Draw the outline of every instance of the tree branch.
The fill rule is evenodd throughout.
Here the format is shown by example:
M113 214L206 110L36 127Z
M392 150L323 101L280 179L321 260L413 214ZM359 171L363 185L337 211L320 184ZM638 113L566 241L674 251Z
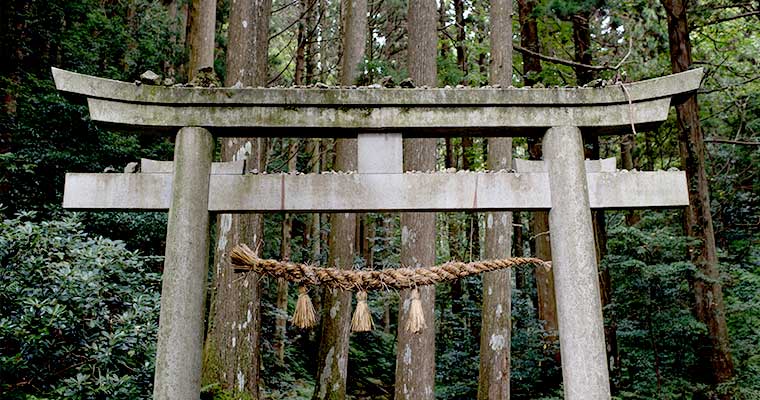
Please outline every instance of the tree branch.
M760 142L754 141L735 140L722 138L705 138L703 142L709 143L713 143L732 144L739 145L756 146L760 146Z
M539 58L539 59L557 64L573 67L599 71L602 70L612 70L614 67L606 66L601 66L589 65L576 62L569 60L554 57L545 55L522 47L516 44L513 44L513 49L522 53L535 57Z
M760 10L752 11L731 16L717 19L711 21L707 21L705 24L698 26L692 28L694 29L700 29L705 27L722 23L734 20L752 16L756 15L760 15Z
M743 86L756 80L760 79L760 75L759 75L752 78L738 83L711 89L702 89L698 90L698 94L708 94L727 90Z

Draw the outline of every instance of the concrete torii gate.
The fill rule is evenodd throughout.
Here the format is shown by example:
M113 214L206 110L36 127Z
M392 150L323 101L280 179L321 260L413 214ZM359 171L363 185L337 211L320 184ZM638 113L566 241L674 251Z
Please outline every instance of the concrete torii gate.
M680 171L636 172L616 171L603 161L584 161L581 131L603 134L628 134L631 125L648 130L667 118L671 103L699 88L702 69L629 84L599 88L493 89L289 89L173 88L126 83L53 69L57 89L86 98L92 120L122 129L176 133L174 163L143 161L141 173L107 174L66 174L64 208L98 210L169 210L156 365L154 399L186 399L199 397L210 212L326 212L353 211L550 210L550 226L565 399L610 399L610 393L590 208L676 207L689 205L685 174ZM243 163L212 163L214 136L305 136L358 137L358 174L247 174ZM403 173L402 137L466 136L543 136L545 161L518 163L519 172Z

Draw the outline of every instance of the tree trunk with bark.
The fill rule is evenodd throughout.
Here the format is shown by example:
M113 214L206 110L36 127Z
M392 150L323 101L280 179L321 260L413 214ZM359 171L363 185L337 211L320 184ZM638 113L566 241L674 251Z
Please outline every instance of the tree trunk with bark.
M342 30L342 43L343 55L340 72L340 81L341 85L348 86L355 84L356 79L363 73L363 63L366 44L367 22L367 0L344 0L345 9L343 11L344 24Z
M538 38L538 29L537 22L533 14L536 4L536 0L517 0L520 25L520 38L522 47L540 54L540 48ZM536 77L542 70L541 62L539 58L527 55L523 55L523 73L526 86L531 86L538 82Z
M705 149L696 94L692 94L676 107L682 165L686 172L689 190L689 206L685 212L686 233L690 236L699 239L701 243L689 248L691 259L699 271L692 279L695 301L694 311L698 320L704 323L709 334L705 337L702 355L705 368L701 371L703 380L717 385L731 381L734 376L734 367L730 350L724 303L710 205L709 184L705 169ZM691 48L687 18L687 0L661 0L667 13L671 61L673 74L686 71L692 63ZM721 399L731 399L731 394L721 394Z
M635 146L636 139L634 134L633 133L622 136L620 148L621 148L621 165L622 169L630 171L635 168L633 153ZM632 226L636 224L640 221L640 213L636 210L628 210L625 218L627 226Z
M449 213L445 216L447 225L449 252L449 258L455 260L462 261L466 261L464 248L464 244L460 242L460 235L462 227L458 218L462 213ZM450 283L451 308L453 316L457 319L462 310L462 284L461 280L456 280ZM445 167L448 169L453 168L459 170L460 166L457 148L462 148L456 145L450 136L445 139Z
M434 399L435 371L435 325L434 316L435 286L427 286L419 289L420 300L426 325L418 334L406 331L412 292L405 290L400 292L398 336L396 363L395 399ZM436 56L437 48L437 37L436 2L432 0L409 0L407 18L409 35L407 61L410 76L418 86L437 86ZM415 267L434 265L435 260L435 246L436 240L435 213L401 213L402 244L401 249L401 265ZM436 170L436 138L416 138L404 140L404 169L422 171Z
M275 347L279 363L284 363L287 334L288 306L288 296L289 286L288 281L283 278L278 279L276 306L278 310L275 333L276 339ZM293 216L287 212L284 216L282 224L281 260L290 261L292 254L292 247L291 243L293 222ZM290 138L287 146L288 168L288 172L292 173L297 171L297 159L299 144L299 140L295 138Z
M323 316L317 368L316 384L313 399L344 399L346 395L346 385L350 327L351 321L351 292L333 289L325 289L322 304ZM342 39L344 56L342 60L340 75L340 85L351 85L358 77L361 71L358 67L363 61L366 40L367 20L367 0L346 0L341 4L344 8L342 12ZM335 213L330 215L330 230L328 240L328 263L330 267L352 268L355 252L357 221L356 214L344 213ZM357 169L357 139L336 139L334 170L348 171Z
M440 51L439 53L441 58L446 58L450 50L450 44L447 37L445 30L447 26L448 22L448 17L447 13L448 9L448 2L445 0L440 0L438 8L438 30L442 33L439 39L440 47Z
M351 292L325 288L321 307L324 312L322 318L322 327L317 364L317 371L315 388L313 399L344 399L346 394L346 385L350 327L351 319ZM328 266L336 268L352 268L355 253L356 215L347 213L335 213L330 215L330 230L328 240ZM336 144L336 153L335 170L355 170L357 165L357 148L355 139L337 139Z
M315 49L317 34L317 27L315 23L315 15L318 15L318 5L317 0L302 0L302 4L304 4L306 12L304 17L305 21L305 28L307 32L305 47L305 73L304 84L312 84L315 80L315 76L318 64L317 61L317 53Z
M468 246L463 253L467 261L480 258L480 230L478 214L474 212L466 212L465 224L466 242ZM471 156L476 151L473 137L467 136L462 138L462 168L465 170L473 170Z
M467 62L465 52L465 26L464 11L464 0L453 0L455 13L456 41L455 49L456 47L457 65L458 65L463 77L465 77L467 73ZM466 80L463 78L462 83Z
M572 24L573 28L572 35L575 52L575 61L580 64L591 65L592 61L591 38L590 22L591 10L584 10L571 17ZM591 82L594 78L594 71L583 67L578 66L574 68L578 86Z
M187 36L189 53L188 76L188 81L192 80L200 68L214 67L215 30L216 14L216 0L191 0L190 5L189 18L188 20L189 32ZM230 34L230 39L233 39L232 34ZM232 46L233 41L229 40Z
M560 359L558 344L558 324L553 273L537 267L534 271L537 291L537 306L538 318L543 324L551 348L556 349L552 358L559 363ZM536 52L540 51L537 22L533 14L536 6L535 0L518 0L519 15L521 30L521 46ZM544 260L551 261L550 237L548 219L548 212L538 211L533 213L530 223L531 237L534 243L534 256ZM523 55L523 72L526 86L538 83L538 75L542 70L540 59L527 55ZM540 139L529 140L529 159L534 160L542 160L542 147ZM552 382L558 386L560 381Z
M478 400L504 400L510 398L511 356L511 270L505 269L483 274L483 290L482 323L480 338L480 357L478 395ZM490 6L491 33L490 42L491 50L490 83L508 87L512 82L512 0L492 0ZM513 227L512 226L512 212L492 212L486 214L485 251L485 259L507 258L511 256ZM512 168L512 138L493 137L488 139L487 163L490 170L508 170Z
M309 226L307 230L307 239L305 242L310 248L311 261L317 263L321 261L321 235L320 213L312 213L309 217ZM309 165L311 173L319 173L321 170L321 140L317 138L308 139L306 152L310 155Z
M263 217L259 214L220 214L217 219L218 228L208 328L204 350L204 383L221 383L223 388L248 395L255 399L259 399L260 357L259 349L261 327L260 308L261 289L258 275L249 272L242 278L234 274L229 263L229 253L236 244L244 243L254 249L261 249L263 241ZM262 86L266 84L268 30L271 7L271 0L238 0L233 2L230 12L226 86L232 86L239 82L247 86ZM261 138L227 138L222 141L220 158L225 161L246 159L246 170L264 171L266 164L266 140ZM200 66L191 63L189 70L197 71Z

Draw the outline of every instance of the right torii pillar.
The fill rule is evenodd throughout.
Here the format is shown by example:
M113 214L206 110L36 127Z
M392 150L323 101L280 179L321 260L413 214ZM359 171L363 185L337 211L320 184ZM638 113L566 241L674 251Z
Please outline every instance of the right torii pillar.
M607 365L602 310L598 277L598 270L588 191L581 131L575 126L551 127L544 136L543 145L544 157L548 171L551 200L549 219L554 274L565 399L570 400L607 399L611 397Z

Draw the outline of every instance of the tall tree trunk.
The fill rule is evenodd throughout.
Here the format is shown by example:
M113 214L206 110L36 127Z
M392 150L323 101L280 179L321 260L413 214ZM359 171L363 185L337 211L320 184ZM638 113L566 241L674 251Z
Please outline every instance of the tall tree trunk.
M582 64L591 65L592 59L590 21L591 10L584 10L576 14L571 17L573 28L573 33L572 37L575 50L575 61ZM583 67L576 67L574 68L578 86L591 82L594 78L594 71Z
M320 217L320 213L312 213L309 217L309 227L307 230L307 236L306 245L310 246L311 262L319 263L321 259L321 240L320 236L321 230ZM321 170L321 140L317 138L308 139L306 152L311 155L309 163L311 173L319 173Z
M478 400L504 400L510 398L511 356L511 270L506 269L483 274L483 296L478 395ZM491 48L490 83L508 87L512 82L512 0L491 0L490 9L491 32L490 43ZM511 212L492 212L486 214L485 251L485 259L507 258L511 256L513 227ZM507 137L493 137L488 139L487 163L490 170L512 169L512 139Z
M215 31L216 13L216 0L192 0L190 4L189 20L188 21L189 27L188 42L189 50L188 81L193 79L199 69L214 66ZM230 47L234 46L230 40ZM230 36L232 40L232 33Z
M696 94L692 94L682 103L676 106L681 158L688 180L690 205L685 211L686 231L689 236L699 239L700 243L689 249L692 261L699 271L693 278L693 287L695 298L695 313L698 319L706 325L709 334L705 339L703 357L705 366L711 366L703 371L705 380L717 384L728 382L734 377L734 368L730 350L723 295L717 256L713 225L710 208L709 184L705 170L705 149ZM662 0L667 14L672 71L676 73L686 71L692 62L687 15L687 2L683 0ZM720 397L726 399L732 398L730 394L725 394Z
M454 4L455 13L456 37L456 46L457 64L463 75L462 83L466 82L465 81L464 77L467 73L467 62L465 52L465 33L464 4L464 0L453 0Z
M465 224L466 240L468 247L465 251L465 256L468 261L480 258L480 242L479 240L480 234L478 214L473 212L466 212ZM475 151L475 145L472 136L466 136L462 138L462 166L464 170L472 170L473 168L471 156Z
M553 274L551 270L537 268L534 270L537 293L537 306L538 318L542 322L551 349L555 350L552 358L558 363L560 362L560 354L558 344L558 324ZM518 0L519 14L521 29L521 46L536 52L540 51L537 22L534 15L536 0ZM552 261L551 251L548 218L548 212L538 211L533 213L530 223L530 230L534 243L534 256L543 260ZM542 70L540 59L523 54L523 72L526 85L530 86L538 83L538 75ZM542 160L542 147L540 139L529 139L529 158L533 160ZM555 380L546 379L552 387L559 386L561 377L557 375Z
M380 232L383 245L379 252L379 259L384 260L390 258L392 251L389 245L390 239L394 236L395 228L395 217L391 214L383 214L381 220ZM391 326L392 322L391 313L391 305L395 297L394 293L386 292L383 296L383 332L388 334L391 333Z
M278 361L283 364L285 356L285 348L287 335L288 303L288 292L289 286L288 281L283 278L279 278L278 281L276 305L278 312L276 320L276 332L275 330L276 341L275 345ZM293 222L293 215L286 213L283 219L282 226L281 259L285 261L290 261L292 256L292 247L291 243ZM288 172L293 173L297 171L297 159L299 144L299 140L295 138L290 138L287 149L288 164Z
M523 247L524 247L522 214L516 211L513 215L513 220L512 224L513 230L513 257L524 257L524 252ZM525 272L518 269L515 272L515 276L516 288L519 290L523 290L528 287L528 280Z
M367 214L362 214L360 224L360 254L368 268L373 268L374 262L374 253L373 249L375 240L376 230L376 224L374 216Z
M250 272L241 279L234 274L229 264L229 253L236 244L244 243L254 249L260 249L263 242L263 217L259 214L219 214L217 221L218 229L214 265L209 323L204 352L204 383L221 383L223 387L258 399L260 359L259 349L261 327L260 308L261 289L258 276ZM262 86L266 84L268 31L271 6L271 0L238 0L233 2L230 12L226 86L232 86L238 82L247 86ZM266 140L259 138L227 138L222 141L221 159L225 161L246 159L246 170L266 170ZM197 71L199 65L190 63L190 71Z
M520 38L522 47L535 52L540 52L537 22L533 14L536 4L536 0L517 0L520 25ZM531 86L537 83L537 76L542 70L541 62L539 58L527 55L523 55L523 73L526 86Z
M622 169L630 171L635 168L633 156L633 152L636 140L635 135L633 133L622 136L620 148L621 148L621 165ZM632 226L636 224L640 221L640 213L636 210L628 210L625 218L627 226Z
M413 333L406 330L411 302L411 292L404 289L400 294L397 353L396 360L395 399L434 399L435 371L435 326L434 315L435 287L427 286L418 289L424 317L427 326L418 333ZM409 34L407 61L410 76L418 86L437 87L436 55L437 49L437 37L436 4L434 0L409 0L407 22ZM435 261L435 246L436 240L435 213L401 213L402 242L401 249L401 265L413 267L433 265ZM436 138L404 139L404 170L430 171L436 169Z
M317 365L316 383L313 399L344 399L346 395L346 385L350 327L351 319L351 292L327 288L324 293L322 309L329 312L322 317L322 328ZM361 71L358 67L363 60L366 41L367 21L367 0L343 0L342 5L342 39L344 56L342 60L340 75L340 85L351 85L358 77ZM328 266L339 268L352 268L355 251L357 221L356 214L344 213L335 213L330 215L330 231L328 239L329 253ZM357 169L357 139L336 139L334 170L348 171Z
M317 372L315 389L313 399L344 399L346 394L346 384L350 326L351 318L351 292L335 289L325 289L321 308L326 311L322 318L322 327L317 364ZM355 251L356 219L356 214L342 213L335 213L330 215L330 230L328 240L328 266L336 268L352 268ZM336 144L336 158L334 169L339 170L355 170L357 165L357 151L355 139L337 139Z
M449 213L445 215L447 227L449 250L449 257L454 260L466 261L464 248L464 244L460 240L461 224L458 218L462 213ZM458 321L458 317L461 316L462 306L462 284L461 280L456 280L450 283L451 308L454 320ZM457 149L462 147L456 145L450 136L445 139L445 165L447 169L460 169L460 164Z
M306 72L306 52L307 44L310 39L307 23L307 14L311 12L309 8L309 4L307 0L299 0L299 8L298 12L301 17L299 19L297 25L297 42L295 59L294 78L294 84L299 86L304 84L304 76Z
M308 218L309 222L305 233L306 237L305 243L310 248L310 259L313 263L322 264L322 214L318 213L311 213ZM319 173L322 169L322 140L317 138L308 139L306 152L310 154L309 169L311 173ZM314 288L313 303L316 313L316 322L317 326L321 326L321 309L322 289L319 287Z
M305 52L305 73L304 84L310 84L314 83L317 66L317 53L315 50L315 46L317 35L317 29L314 18L318 11L317 4L317 0L307 0L301 3L305 5L306 14L305 15L305 27L308 34L306 35Z
M365 54L367 26L367 0L343 0L345 7L343 14L344 24L342 30L342 41L343 55L340 72L340 81L341 85L348 86L354 84L356 80L363 72L363 62Z
M438 28L442 33L439 39L440 47L440 54L439 52L441 58L446 58L450 50L450 44L444 30L446 28L448 21L447 10L448 12L448 2L445 0L440 0L438 10Z

